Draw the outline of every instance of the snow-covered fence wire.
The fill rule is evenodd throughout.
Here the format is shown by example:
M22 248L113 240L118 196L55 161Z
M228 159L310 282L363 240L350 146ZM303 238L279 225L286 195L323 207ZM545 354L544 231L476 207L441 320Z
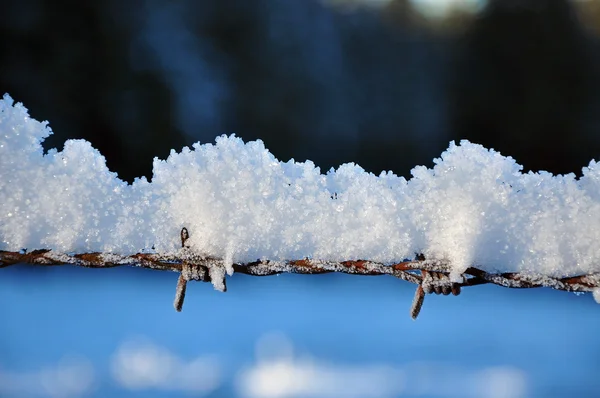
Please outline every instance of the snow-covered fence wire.
M545 172L522 174L522 167L511 158L463 140L460 145L451 144L432 169L417 166L410 181L386 171L376 176L351 163L323 174L312 162L279 161L258 141L246 143L234 136L217 138L216 144L196 145L179 153L173 151L166 161L155 159L152 181L141 178L128 185L107 169L103 156L83 140L68 140L63 150L43 152L41 143L51 132L47 125L30 118L25 108L6 95L0 102L0 268L21 262L44 265L72 264L97 268L130 265L180 272L174 307L181 310L187 280L211 281L218 290L225 290L226 276L235 272L261 276L286 272L308 274L334 272L362 275L391 275L418 285L410 315L417 317L426 293L459 294L461 287L490 283L513 288L547 287L576 292L592 292L600 302L600 189L600 167L592 160L578 180L573 174L554 176Z
M513 273L491 274L474 267L469 267L463 275L463 280L458 283L451 281L449 277L450 265L442 261L429 261L419 256L414 260L410 260L390 265L361 260L335 262L335 261L300 260L278 261L261 260L242 264L232 264L235 273L245 274L253 276L266 276L284 273L307 274L319 274L335 272L357 275L389 275L418 285L410 312L411 317L416 319L420 311L426 293L459 295L462 287L491 284L512 288L528 288L545 287L572 292L592 292L600 286L600 274L585 275L576 277L556 278L541 275ZM178 312L182 309L187 281L192 280L211 282L221 291L226 291L226 274L217 270L225 268L222 259L199 256L183 248L180 255L167 255L140 253L129 256L121 256L113 254L93 253L72 254L56 253L49 250L38 250L31 252L10 252L0 251L0 268L20 263L43 265L53 265L70 264L91 268L107 268L119 266L134 266L158 270L166 270L180 273L177 285L174 307Z

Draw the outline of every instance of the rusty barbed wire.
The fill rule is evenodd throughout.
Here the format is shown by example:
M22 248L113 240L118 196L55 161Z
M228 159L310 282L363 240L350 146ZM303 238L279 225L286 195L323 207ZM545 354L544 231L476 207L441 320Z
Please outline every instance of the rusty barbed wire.
M410 314L415 320L418 316L426 294L459 295L462 287L490 284L511 288L533 288L544 287L571 292L591 292L600 286L600 273L570 277L556 278L543 275L516 273L489 273L475 267L467 268L462 277L462 282L458 283L450 279L450 265L447 261L426 259L421 254L414 259L390 265L364 260L336 261L324 261L307 259L280 261L264 260L232 265L234 272L254 276L267 276L285 273L308 274L341 273L366 276L389 275L417 285L417 289ZM221 285L225 291L225 272L215 273L210 271L220 267L225 268L223 259L199 255L184 245L189 235L185 229L181 232L182 248L177 254L138 253L128 256L109 253L61 253L49 250L41 250L13 252L0 251L0 268L22 263L44 266L56 266L66 264L90 268L108 268L120 266L132 266L151 269L178 272L180 276L178 281L174 305L177 311L181 311L185 294L186 283L190 280L210 282L217 277L222 278Z

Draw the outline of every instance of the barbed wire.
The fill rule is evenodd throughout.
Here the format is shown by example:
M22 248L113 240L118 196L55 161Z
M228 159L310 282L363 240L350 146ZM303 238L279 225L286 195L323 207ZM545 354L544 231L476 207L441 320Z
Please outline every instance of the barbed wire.
M366 260L326 261L311 259L287 260L283 261L261 260L245 263L235 263L231 265L233 272L253 276L267 276L285 273L308 274L340 273L371 276L389 275L418 285L410 312L411 318L416 319L419 314L426 294L460 295L462 287L491 284L509 288L533 288L544 287L571 292L590 292L600 287L600 273L570 277L558 278L538 274L512 273L489 273L475 267L470 267L463 273L461 282L452 281L450 277L451 268L449 261L426 259L422 255L418 255L413 259L389 265ZM207 282L211 282L222 291L226 291L225 260L202 255L194 252L184 244L190 236L185 228L181 231L182 248L179 252L166 254L152 253L139 253L131 255L121 255L110 253L62 253L46 249L27 252L23 250L19 252L0 251L0 268L22 263L44 266L54 266L66 264L90 268L108 268L120 266L132 266L157 270L178 272L180 274L177 284L174 306L177 311L181 311L185 295L187 281L193 280Z

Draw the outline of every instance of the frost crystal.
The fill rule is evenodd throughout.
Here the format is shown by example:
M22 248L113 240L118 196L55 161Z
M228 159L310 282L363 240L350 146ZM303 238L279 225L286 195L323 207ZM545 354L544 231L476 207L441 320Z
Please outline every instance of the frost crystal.
M568 276L600 272L600 167L593 160L578 181L573 174L554 176L546 172L522 174L522 167L511 158L466 141L451 145L431 169L416 166L410 181L386 171L377 177L354 164L345 164L324 174L311 162L279 161L258 141L245 143L235 136L218 136L215 144L193 145L154 163L152 183L143 178L128 185L107 169L104 157L85 140L68 140L63 150L43 153L41 142L52 133L48 125L30 118L25 108L6 95L0 102L0 250L51 249L57 252L96 252L126 254L152 251L175 255L181 246L180 231L185 226L191 234L186 244L192 252L222 259L225 266L209 270L216 280L236 262L313 258L325 261L364 259L391 264L423 252L426 258L448 260L452 265L452 280L460 280L462 271L473 264L489 272L524 272L550 276Z

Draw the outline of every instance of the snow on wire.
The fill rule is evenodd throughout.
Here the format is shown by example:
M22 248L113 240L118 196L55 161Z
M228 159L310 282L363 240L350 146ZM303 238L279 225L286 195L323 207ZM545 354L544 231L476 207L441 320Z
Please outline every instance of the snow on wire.
M154 159L151 183L142 177L128 185L107 169L104 157L85 140L68 140L61 152L53 149L44 154L41 143L52 133L48 125L30 118L26 108L5 95L0 104L0 260L9 265L8 254L43 249L59 257L68 253L101 253L108 258L148 254L181 259L181 228L189 231L184 250L201 259L218 259L208 271L224 276L211 279L217 286L241 264L288 264L298 260L328 264L365 260L383 266L402 263L418 254L432 263L445 264L442 270L414 267L425 271L417 280L428 294L432 274L440 285L464 285L469 270L477 270L484 275L517 274L528 280L554 280L587 275L587 287L575 291L594 291L596 299L600 297L596 275L600 273L600 166L592 160L579 179L572 174L555 176L546 172L522 173L522 167L511 158L467 141L451 145L431 167L417 166L409 180L386 171L377 176L350 162L324 174L311 162L279 161L258 141L245 143L234 135L217 137L215 144L195 144L162 160Z

